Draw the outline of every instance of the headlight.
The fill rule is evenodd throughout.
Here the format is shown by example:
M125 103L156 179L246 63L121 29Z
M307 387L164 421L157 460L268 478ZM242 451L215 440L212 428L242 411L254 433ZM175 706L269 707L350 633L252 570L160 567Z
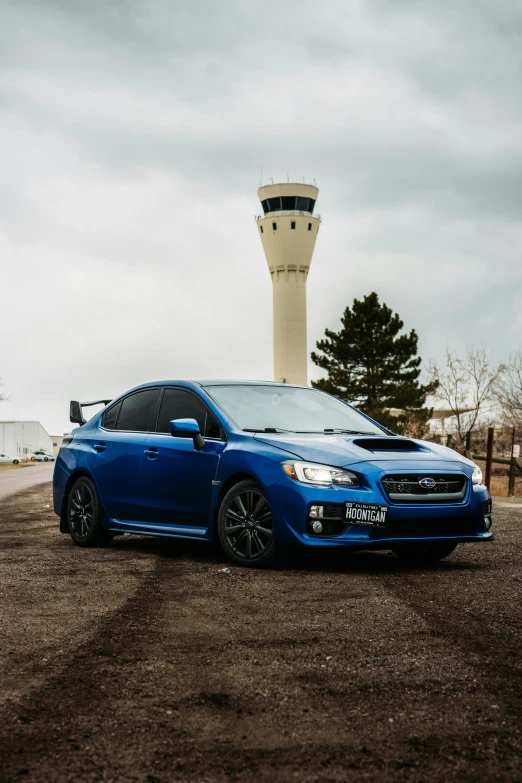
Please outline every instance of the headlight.
M477 485L482 484L483 479L483 475L481 469L477 466L475 466L472 476L472 483L473 485Z
M288 460L281 463L282 468L288 476L297 481L308 484L324 486L336 485L353 486L359 486L359 481L356 475L349 471L334 467L299 461Z

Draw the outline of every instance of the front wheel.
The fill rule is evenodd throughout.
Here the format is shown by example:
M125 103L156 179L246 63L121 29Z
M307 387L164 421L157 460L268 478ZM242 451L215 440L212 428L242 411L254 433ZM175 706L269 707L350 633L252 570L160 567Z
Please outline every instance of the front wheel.
M438 543L412 544L397 545L391 549L403 562L409 565L427 565L435 563L448 556L455 550L458 544L447 542L442 542Z
M267 565L274 557L276 549L271 508L260 486L254 480L244 480L235 485L227 492L220 506L218 517L218 534L221 545L226 555L232 560L242 565L254 567Z
M74 542L78 545L84 547L100 546L109 543L113 537L112 533L102 529L100 521L99 504L96 490L92 481L87 476L82 476L74 483L69 494L67 505L67 521L70 534Z

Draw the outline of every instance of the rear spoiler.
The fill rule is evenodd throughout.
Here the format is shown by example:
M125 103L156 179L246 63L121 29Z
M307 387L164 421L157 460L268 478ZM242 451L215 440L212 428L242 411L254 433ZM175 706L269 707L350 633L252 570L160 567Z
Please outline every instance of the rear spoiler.
M77 424L82 425L87 422L83 416L83 408L87 407L101 404L106 405L112 400L110 398L105 400L100 400L88 402L81 402L72 400L70 403L70 421Z

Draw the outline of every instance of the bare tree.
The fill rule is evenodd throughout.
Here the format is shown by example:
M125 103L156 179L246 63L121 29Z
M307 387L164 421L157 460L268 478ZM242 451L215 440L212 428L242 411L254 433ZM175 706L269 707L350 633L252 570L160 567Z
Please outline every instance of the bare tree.
M506 364L504 372L497 381L495 387L495 395L502 413L502 418L505 424L518 428L522 427L522 350L519 350L510 356L510 361Z
M433 397L446 406L450 415L455 417L455 431L453 435L456 447L462 449L470 449L470 437L482 414L486 413L496 396L496 389L505 370L503 363L491 367L485 346L472 347L467 350L464 358L459 358L452 352L447 350L443 368L432 362L429 368L430 382L437 385Z

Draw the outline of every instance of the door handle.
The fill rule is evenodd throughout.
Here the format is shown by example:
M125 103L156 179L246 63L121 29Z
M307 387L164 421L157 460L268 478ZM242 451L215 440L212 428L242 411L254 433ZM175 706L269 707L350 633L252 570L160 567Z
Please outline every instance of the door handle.
M159 452L157 448L151 447L153 448L147 449L144 451L144 455L151 459L154 459L159 456Z
M103 442L99 442L101 443L98 443L93 446L94 450L98 453L102 453L106 448L106 444Z

